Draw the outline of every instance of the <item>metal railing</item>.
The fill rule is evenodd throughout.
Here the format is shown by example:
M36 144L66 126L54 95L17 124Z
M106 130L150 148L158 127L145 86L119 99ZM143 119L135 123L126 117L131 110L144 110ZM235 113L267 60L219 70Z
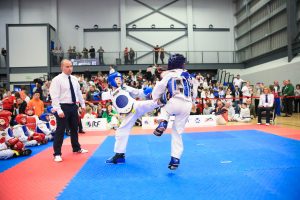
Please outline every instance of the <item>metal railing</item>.
M170 55L175 53L179 53L184 55L187 59L187 63L191 64L204 63L241 63L240 58L239 60L235 51L164 51L164 57L162 57L160 52L156 55L154 51L135 51L134 56L130 57L130 53L127 58L124 56L124 52L120 51L121 52L105 52L101 54L99 53L92 54L88 53L75 52L71 53L51 53L50 57L51 61L51 66L57 66L63 58L71 59L74 65L115 65L126 64L130 65L139 64L166 64Z

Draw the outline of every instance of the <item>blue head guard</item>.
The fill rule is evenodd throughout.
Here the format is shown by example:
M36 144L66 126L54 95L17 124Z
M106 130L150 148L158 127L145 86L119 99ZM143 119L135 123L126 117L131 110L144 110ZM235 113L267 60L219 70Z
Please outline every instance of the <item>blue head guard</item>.
M123 84L123 81L122 74L118 72L114 72L114 73L109 74L108 79L109 86L110 85L114 87L118 87L116 82L115 79L116 77L120 77L122 81Z
M184 64L186 60L184 56L180 54L174 54L170 56L168 62L168 70L177 69L182 69L184 68Z
M40 116L40 120L45 121L43 122L48 122L47 117L48 116L50 115L48 113L44 113Z

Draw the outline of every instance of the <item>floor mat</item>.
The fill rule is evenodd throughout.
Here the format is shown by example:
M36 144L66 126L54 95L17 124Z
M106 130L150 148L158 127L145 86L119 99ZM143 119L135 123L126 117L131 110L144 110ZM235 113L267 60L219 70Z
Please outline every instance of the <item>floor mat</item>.
M126 165L107 165L103 162L113 154L114 137L108 137L104 142L89 159L83 167L62 192L58 199L108 199L128 199L132 200L139 199L208 199L298 199L300 195L300 186L299 182L300 170L300 141L289 139L254 130L234 131L212 132L192 133L183 135L185 147L180 166L177 171L170 171L167 167L170 157L170 142L171 136L167 134L157 138L152 135L138 135L130 137L126 157Z

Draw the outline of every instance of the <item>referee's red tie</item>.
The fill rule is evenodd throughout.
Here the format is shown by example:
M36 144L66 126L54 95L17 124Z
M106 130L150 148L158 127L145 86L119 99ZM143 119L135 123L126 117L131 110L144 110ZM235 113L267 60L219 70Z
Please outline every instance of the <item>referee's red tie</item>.
M70 86L71 94L72 102L75 103L76 103L76 99L74 90L71 80L71 76L68 77Z

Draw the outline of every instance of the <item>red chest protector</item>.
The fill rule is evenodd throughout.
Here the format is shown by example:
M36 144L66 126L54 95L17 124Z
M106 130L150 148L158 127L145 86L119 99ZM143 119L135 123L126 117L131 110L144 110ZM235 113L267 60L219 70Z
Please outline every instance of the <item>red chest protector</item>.
M37 122L36 123L36 118L33 116L27 116L27 121L25 125L26 125L29 130L36 132Z

